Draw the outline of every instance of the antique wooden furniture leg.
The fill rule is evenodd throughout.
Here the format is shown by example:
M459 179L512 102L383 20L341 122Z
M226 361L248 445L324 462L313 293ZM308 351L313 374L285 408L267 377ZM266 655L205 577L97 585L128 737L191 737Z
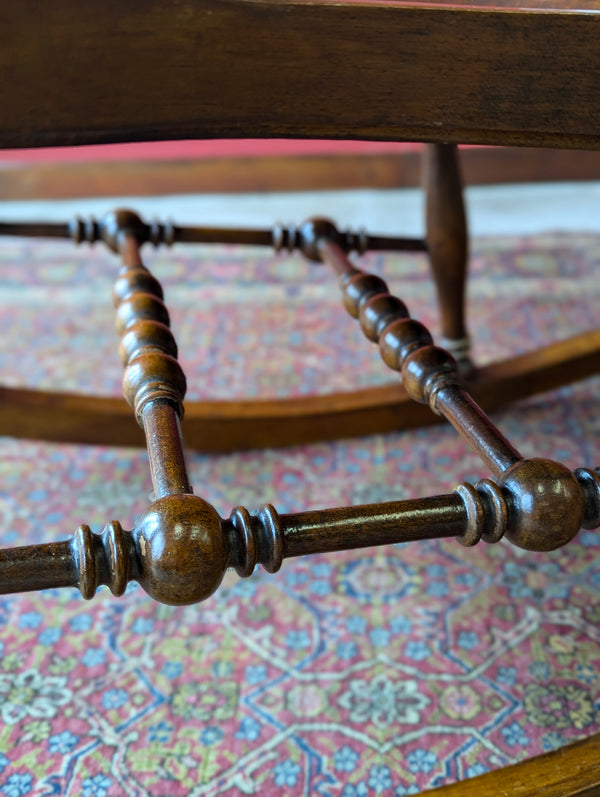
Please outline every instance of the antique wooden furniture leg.
M69 541L0 550L0 593L76 585L90 599L99 584L107 584L115 595L122 595L129 581L138 581L153 598L169 604L186 604L207 598L219 585L226 567L234 567L241 577L249 576L258 562L274 573L285 557L412 540L455 536L460 544L496 543L504 536L523 549L540 551L551 550L570 541L580 526L590 529L600 527L600 470L579 469L572 473L559 463L540 459L525 460L494 426L461 387L457 365L449 353L435 346L425 326L410 318L405 303L390 294L381 278L358 271L341 246L345 240L329 222L318 220L303 226L298 244L310 259L326 261L338 275L344 304L369 339L378 344L385 363L401 373L410 396L446 417L492 470L497 479L459 485L453 493L417 500L280 515L270 504L254 515L238 506L226 520L201 498L193 495L186 472L179 424L186 387L160 286L141 261L139 247L146 234L143 223L131 213L119 213L91 229L122 255L123 263L113 290L124 375L124 393L145 433L155 494L154 501L130 533L114 520L98 535L83 524ZM504 781L502 773L485 775L481 783L469 782L467 792L495 794L500 786L533 795L542 781L549 794L593 794L597 785L597 766L588 770L586 756L598 748L598 737L517 766ZM567 760L582 774L566 783ZM521 788L528 778L537 780L533 789ZM463 793L462 786L448 787L448 793Z
M131 57L131 44L139 40L139 9L105 2L94 20L94 38L90 38L88 10L74 0L42 4L26 0L7 7L1 30L0 71L8 77L0 83L0 100L7 111L0 119L0 147L31 147L180 138L261 137L343 138L430 142L438 169L455 144L506 145L600 149L597 95L600 59L597 0L537 0L533 5L499 0L497 6L470 0L455 3L329 2L202 0L175 12L170 4L143 3L147 36L141 58ZM399 385L351 393L279 402L209 402L188 407L187 436L191 444L209 450L278 445L402 429L432 421L433 416L410 403ZM4 388L0 394L0 429L10 434L100 443L93 419L110 417L115 436L102 442L133 443L142 440L117 402ZM535 352L477 371L470 382L475 397L489 411L509 401L579 379L597 370L600 333L592 331ZM448 340L461 340L460 301L449 297L444 328ZM446 275L460 272L460 261L434 267L443 297ZM451 172L447 171L449 197L458 193ZM460 222L456 202L449 229ZM427 232L433 249L438 248L432 232Z
M496 479L459 485L453 493L421 499L280 515L270 504L254 515L239 506L224 520L215 509L193 493L186 472L179 424L186 386L159 283L142 264L138 248L146 235L145 224L132 213L122 212L108 218L94 231L123 256L123 265L113 290L124 375L123 392L145 434L155 495L152 504L130 533L112 521L99 536L82 525L70 541L0 550L0 593L78 585L85 598L91 598L99 584L107 584L116 595L122 594L129 580L137 580L154 599L170 604L189 604L210 596L219 585L227 567L234 567L240 576L249 576L258 562L273 573L287 557L421 539L455 536L462 545L498 542L503 536L527 551L549 551L569 543L581 527L589 529L600 527L600 472L584 468L571 472L562 464L544 459L523 459L463 388L456 362L449 352L434 345L427 328L410 317L404 302L390 294L382 278L359 271L343 252L344 237L326 219L305 223L296 242L309 259L326 262L338 275L344 305L370 340L378 344L384 363L401 373L408 396L446 418L490 468Z
M426 146L424 158L424 171L426 198L426 239L431 268L436 286L441 315L442 345L453 354L463 375L468 376L473 371L469 353L470 344L465 318L465 296L468 260L468 243L466 218L457 147L452 144L431 144Z
M408 428L439 422L439 418L426 407L412 401L400 383L382 387L362 389L351 393L301 397L292 399L189 402L186 413L185 429L188 445L204 451L221 451L290 445L351 435L361 435ZM17 388L0 387L0 433L48 440L119 445L141 445L145 440L122 400ZM477 402L489 412L510 402L597 373L600 361L600 330L592 330L532 352L474 370L469 378L465 347L454 348L460 370ZM138 221L139 244L216 243L274 246L277 252L302 248L311 229L310 221L293 228L253 229L230 229L180 226L155 222L149 224ZM463 294L465 260L459 257L461 248L445 244L448 234L438 235L436 270L439 286L445 280L452 288L452 272L461 288L447 294L441 289L445 333L458 334L464 329ZM101 221L76 219L64 224L0 223L0 234L70 238L77 243L100 241L115 215L111 214ZM425 240L335 231L336 240L347 251L383 250L426 251ZM461 215L456 171L453 191L445 191L446 199L435 202L449 230L452 222L461 232ZM451 150L441 148L442 158L453 157ZM444 270L449 261L455 270Z
M504 3L501 9L474 3L383 3L210 0L188 3L101 3L92 19L86 4L69 0L41 3L26 0L6 5L2 26L0 146L60 145L163 138L270 136L335 137L600 149L598 14L596 1ZM129 578L140 582L158 599L178 603L204 598L217 584L226 565L247 576L257 561L274 570L283 556L426 537L457 535L461 542L496 541L503 533L519 546L544 550L569 541L580 524L590 529L600 525L600 476L591 469L570 472L558 463L522 460L462 389L452 358L432 344L425 329L409 318L402 303L389 297L381 281L355 272L335 238L317 234L312 251L337 268L347 304L390 363L401 370L410 394L450 419L487 461L496 479L459 487L451 494L422 500L279 516L269 506L254 516L239 508L226 520L189 492L178 429L184 385L176 367L158 289L137 264L138 229L128 229L120 241L130 265L123 276L132 294L119 297L118 304L132 307L132 327L138 325L124 349L128 369L127 391L146 433L157 499L130 533L112 522L101 536L82 526L71 541L4 551L0 555L1 588L4 592L76 584L88 598L100 582L121 593ZM225 447L257 435L270 444L260 421L284 418L284 430L300 410L308 430L324 419L330 433L340 429L330 419L353 418L356 433L373 429L369 418L377 417L380 429L398 428L407 396L395 389L321 405L213 406L215 417L200 406L198 432L232 430ZM516 397L539 377L545 388L593 371L598 359L599 334L591 333L488 371L489 402ZM34 406L78 409L77 423L84 424L108 404L90 405L76 397L40 396L25 391L4 393L9 413L19 420ZM522 791L524 777L518 773L491 793ZM586 768L586 754L568 757L576 780ZM577 793L597 793L597 780L577 788ZM486 383L482 373L474 384L479 391ZM565 794L560 780L550 794Z

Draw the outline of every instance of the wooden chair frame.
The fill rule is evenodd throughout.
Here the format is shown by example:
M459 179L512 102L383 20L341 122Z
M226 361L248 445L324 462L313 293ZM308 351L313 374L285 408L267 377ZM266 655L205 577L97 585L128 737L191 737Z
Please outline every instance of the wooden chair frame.
M9 110L0 121L0 146L33 146L164 138L238 136L352 137L432 142L430 210L427 245L442 298L454 292L448 313L442 300L444 335L451 342L465 339L461 305L466 240L453 145L459 142L600 149L597 97L600 84L599 15L570 9L528 11L510 5L502 9L379 2L283 2L279 0L201 0L163 4L136 0L126 5L106 0L94 15L74 0L42 5L26 0L5 10L0 57L2 107ZM338 232L319 221L306 227L299 243L307 256L326 262L337 273L346 307L380 349L386 363L401 372L407 395L449 419L491 469L496 479L458 487L452 494L419 500L282 515L269 505L254 516L239 507L225 520L191 491L183 459L179 422L185 385L158 283L142 264L143 224L131 214L119 214L101 223L97 232L124 260L114 291L125 373L124 391L146 436L156 500L130 533L113 521L100 536L82 525L69 541L0 551L1 589L6 592L77 584L86 598L102 583L121 595L129 579L139 581L152 597L170 603L187 603L206 598L218 585L227 565L248 576L257 562L273 572L285 556L425 538L455 536L465 545L506 538L528 550L550 550L570 541L581 527L600 527L600 474L585 467L573 472L549 460L523 460L461 386L458 365L377 278L363 273L350 264ZM565 770L546 783L548 793L593 794L599 787L596 767L591 778L577 771L564 792ZM575 359L587 374L598 353L598 336L577 340ZM568 753L570 763L597 744L591 740ZM518 775L511 780L517 793L531 793Z

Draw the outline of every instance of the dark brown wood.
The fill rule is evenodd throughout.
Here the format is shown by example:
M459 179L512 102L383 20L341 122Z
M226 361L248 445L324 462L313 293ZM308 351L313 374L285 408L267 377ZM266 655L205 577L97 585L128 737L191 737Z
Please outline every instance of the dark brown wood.
M600 53L597 48L598 18L595 14L543 13L381 4L252 2L241 0L178 0L166 5L135 0L125 6L112 0L93 16L72 0L43 5L27 0L7 8L2 28L0 101L7 111L0 121L0 145L119 140L190 135L314 135L532 144L600 148L597 102ZM139 580L152 597L167 603L183 604L206 598L218 585L229 562L247 574L256 560L275 571L285 553L285 519L268 507L253 517L240 508L225 522L200 497L168 494L153 504L129 534L114 522L100 536L81 526L68 547L0 552L0 573L11 573L7 586L47 586L50 571L64 584L66 567L86 598L103 582L119 595L130 578ZM510 465L495 484L462 485L453 497L410 507L409 514L425 509L416 526L420 532L446 519L465 545L506 535L518 545L543 551L569 540L579 523L600 523L600 480L590 471L575 477L555 462L521 461ZM409 395L448 412L462 430L465 424L451 404L460 397L450 359L430 343L425 331L406 317L401 304L384 298L376 312L363 314L369 337L382 337L394 312L408 335L394 334L388 342L389 358L402 358ZM128 395L143 424L148 411L162 431L165 422L152 410L156 402L176 413L181 387L162 350L158 358L145 351L139 377L128 375ZM301 523L295 518L294 543L302 553L310 540L321 546L320 521L336 525L339 515L316 519L305 512ZM150 298L134 299L119 316L125 330L130 320L154 321L162 299L150 292ZM339 536L344 545L374 538L370 519L383 511L369 506L356 529L348 528ZM484 446L492 445L498 463L511 457L497 437L486 428ZM31 580L32 558L45 564L39 581ZM382 288L369 277L360 287L369 295ZM580 780L580 793L592 793L598 783ZM363 301L360 292L346 296L349 304ZM57 552L58 567L48 568L49 557ZM172 463L168 447L161 465ZM155 378L161 398L153 394ZM130 57L138 49L144 57Z
M0 121L0 147L11 147L204 137L311 137L556 146L595 149L600 148L598 98L600 62L598 15L556 11L533 13L514 8L490 9L394 3L348 3L229 0L175 0L167 4L136 0L126 4L105 0L94 15L77 0L57 0L51 3L23 0L6 6L0 36L0 104L5 110Z
M352 316L358 319L362 330L368 339L379 344L382 357L389 367L401 373L404 387L411 398L447 418L466 441L499 478L497 492L485 492L490 502L486 506L501 507L495 523L486 532L495 540L505 531L510 542L526 550L539 551L555 550L573 539L591 512L600 520L595 497L592 509L586 505L590 490L600 496L600 479L595 478L591 485L584 479L585 491L576 476L560 463L542 459L524 460L461 386L456 362L445 349L435 346L427 329L421 324L411 319L403 302L390 294L385 283L379 277L357 270L332 237L332 232L326 225L316 224L314 233L315 245L321 256L338 274L345 307ZM465 493L473 519L471 531L462 541L466 545L474 544L482 537L486 514L473 494Z
M9 222L0 222L0 235L5 236L13 236L55 238L71 238L71 228L69 224L61 223L49 223L37 222L31 223Z
M215 509L196 495L181 494L165 496L154 502L130 533L113 521L101 534L93 534L87 526L81 526L69 541L0 550L0 594L65 586L78 586L85 598L90 599L101 584L107 584L115 595L122 595L129 580L137 580L154 600L179 606L208 598L217 589L228 566L234 567L242 577L250 576L258 562L270 572L278 571L284 556L298 556L321 551L343 550L350 543L360 547L465 533L471 521L460 494L371 506L342 508L280 516L270 504L252 516L242 507L235 508L228 520L220 518ZM330 538L323 535L324 523L332 527Z
M0 550L0 590L5 594L61 587L71 587L77 585L71 540L40 545L22 546L17 548Z
M504 535L516 545L534 551L552 550L569 542L582 525L588 528L600 527L600 470L580 469L573 474L562 464L540 459L523 460L460 386L455 360L444 349L434 346L427 328L410 318L404 302L390 295L382 279L356 270L337 241L349 242L325 219L310 220L297 233L288 232L289 245L299 245L306 256L329 264L338 274L345 307L358 320L367 338L377 343L388 366L400 371L409 397L446 416L498 475L497 484L487 479L475 485L460 484L453 495L280 516L270 504L253 516L243 507L235 508L226 521L201 498L193 495L186 473L179 422L187 383L178 362L161 286L140 261L140 244L147 239L147 226L131 211L117 211L99 224L92 221L83 231L102 239L124 259L113 293L124 373L124 393L145 433L156 500L129 533L114 521L98 536L82 525L69 542L0 551L0 592L77 585L85 598L91 598L100 584L107 584L115 595L123 594L129 580L138 580L151 597L168 604L181 605L206 599L217 589L228 566L233 566L241 576L249 576L259 562L270 572L278 570L284 557L454 535L464 546L498 542ZM41 562L39 574L32 563Z
M294 445L338 438L396 431L439 423L442 419L430 411L429 407L413 402L399 383L363 389L350 393L302 397L290 399L187 402L183 424L186 443L191 448L207 452L214 452ZM144 446L144 438L127 405L117 398L51 392L20 388L0 387L0 433L19 438L33 438L57 442L73 442L104 445ZM470 392L480 406L489 413L518 400L597 373L600 356L600 331L590 331L541 349L481 368L469 384Z
M467 229L461 177L456 146L448 144L430 144L425 149L426 229L426 237L429 259L436 288L441 317L442 346L453 354L462 374L472 373L472 366L469 354L470 345L465 318L465 297L468 257Z
M390 295L386 284L379 277L365 273L354 267L343 251L328 236L330 231L321 227L315 234L318 249L322 257L338 273L345 307L352 316L358 319L362 330L368 339L379 344L380 353L387 366L401 373L404 387L413 400L430 406L433 411L446 417L474 450L478 453L495 474L499 475L519 461L521 456L462 388L456 361L445 349L434 345L431 335L421 323L410 318L407 308L402 301Z
M553 550L571 541L583 525L586 513L585 495L576 477L562 464L542 459L532 459L515 463L500 476L498 483L502 491L511 496L508 503L509 515L507 537L512 543L525 550L542 551Z
M274 247L277 252L284 250L291 252L295 250L303 251L307 257L314 259L319 258L314 247L313 232L316 220L310 219L299 226L285 226L277 223L272 229L265 229L181 226L157 221L147 223L131 210L119 209L109 213L100 220L91 217L84 219L77 217L68 223L22 222L0 222L0 236L71 238L76 244L103 241L113 250L117 251L115 240L115 218L135 219L135 239L139 245L149 242L155 246L193 243ZM352 230L338 231L332 221L319 219L327 225L331 235L345 252L386 251L427 251L427 246L424 239L394 236L370 235L363 230Z
M281 516L282 525L285 530L284 545L285 556L290 557L343 550L351 540L353 548L368 547L372 545L383 545L398 542L400 536L412 539L428 539L461 535L466 531L468 519L465 515L465 506L459 494L407 501L351 507L344 510L327 509Z
M115 595L123 594L129 580L137 580L154 600L173 605L193 604L210 596L218 587L228 566L234 567L241 577L250 576L258 563L270 572L278 571L284 558L368 546L456 536L459 543L469 546L483 540L493 544L505 535L522 546L524 529L532 530L534 522L543 539L555 534L556 547L569 541L561 525L566 522L571 530L584 515L590 528L600 527L600 471L585 470L574 476L564 467L541 459L519 462L498 485L486 479L474 486L462 483L453 494L421 499L281 515L269 504L252 516L244 507L235 508L228 519L221 518L213 507L197 496L183 493L163 496L152 504L130 533L113 521L98 535L81 525L70 541L0 550L0 592L25 591L60 586L78 586L85 598L91 598L100 584L107 584ZM548 517L555 521L551 532L546 528ZM548 504L560 514L560 523ZM164 461L169 462L169 451L164 452ZM581 517L575 516L574 507L579 508ZM39 574L33 563L41 562ZM565 485L572 494L565 495Z
M433 797L498 797L498 795L511 795L511 797L598 797L600 793L600 734L595 734L588 738L508 767L504 767L483 775L426 792Z
M519 453L490 421L483 410L458 383L443 385L435 395L435 411L444 416L462 436L473 450L477 452L494 474L499 475L520 459ZM419 369L416 375L420 377L423 372Z
M108 245L121 253L124 265L114 286L113 299L117 313L116 322L117 332L121 337L120 356L125 369L123 381L123 392L145 434L155 498L160 499L171 495L192 492L186 471L180 425L186 388L185 376L177 360L177 347L169 328L170 319L163 301L163 292L159 283L142 264L139 248L147 232L146 227L139 217L129 211L118 211L101 224L102 236Z

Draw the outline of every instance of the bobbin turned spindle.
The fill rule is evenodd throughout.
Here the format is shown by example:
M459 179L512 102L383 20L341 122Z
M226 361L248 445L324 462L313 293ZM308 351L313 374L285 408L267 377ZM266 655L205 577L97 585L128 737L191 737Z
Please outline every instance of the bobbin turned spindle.
M345 308L358 321L366 337L379 345L382 357L388 366L400 372L405 389L413 400L429 405L432 410L446 417L499 478L498 484L505 499L507 514L506 535L515 545L530 550L546 551L563 546L575 536L585 519L586 506L581 487L576 478L562 464L540 459L524 461L519 453L499 431L463 388L456 362L450 353L434 344L429 331L421 324L411 318L403 302L389 293L386 283L376 275L367 274L357 269L338 245L336 229L317 218L306 236L323 261L330 265L338 275ZM310 221L304 225L308 230Z
M485 479L474 485L460 484L452 494L408 501L280 515L269 503L254 515L241 506L222 519L214 507L192 493L185 465L180 425L186 386L161 286L141 262L140 245L160 235L130 211L118 211L97 222L73 226L74 234L103 240L124 258L113 292L123 368L123 391L146 435L155 499L130 532L113 520L99 535L82 525L69 541L0 551L0 593L63 586L78 586L85 598L91 598L99 585L107 585L115 595L122 595L129 581L138 581L155 600L176 605L204 600L217 589L228 566L245 578L260 564L271 573L277 571L285 557L425 539L454 537L464 546L498 542L503 536L528 551L548 551L570 542L581 526L590 529L600 527L600 474L583 468L571 473L564 465L543 459L524 460L463 389L454 357L435 344L426 326L411 318L402 300L390 294L382 278L359 271L348 259L345 249L363 246L360 239L341 232L327 219L312 219L282 237L311 259L328 263L338 274L345 308L358 320L366 337L378 345L385 363L400 373L409 396L447 418L496 474L496 481Z
M148 242L157 247L163 245L170 246L176 242L211 244L215 243L272 246L278 251L307 250L306 231L302 226L275 224L272 229L200 227L178 226L169 221L163 222L156 220L147 223L130 210L117 210L98 220L93 217L85 219L77 217L67 224L63 223L0 222L0 235L22 235L61 238L70 238L77 244L104 241L113 251L118 252L114 235L127 227L134 231L139 244ZM362 253L368 250L377 251L427 251L427 244L423 238L369 235L362 229L355 231L351 230L337 231L337 243L344 251Z
M159 498L173 494L192 492L185 468L180 426L186 389L186 378L177 360L177 345L171 332L169 314L163 301L163 292L159 282L154 278L142 263L139 250L140 244L146 234L146 225L131 211L119 211L104 218L101 229L103 238L107 244L121 253L124 264L113 287L113 300L116 310L116 329L121 338L119 353L125 369L123 380L123 392L146 436L155 496Z
M521 459L520 455L462 388L462 382L455 359L446 350L434 345L431 334L421 323L411 318L404 303L390 294L387 285L380 277L363 272L356 268L336 242L336 230L319 218L305 223L307 229L312 223L311 248L317 250L321 260L330 265L338 275L344 305L349 314L358 320L366 337L378 344L382 357L388 366L401 373L404 386L409 396L418 402L428 404L433 411L446 417L497 475Z

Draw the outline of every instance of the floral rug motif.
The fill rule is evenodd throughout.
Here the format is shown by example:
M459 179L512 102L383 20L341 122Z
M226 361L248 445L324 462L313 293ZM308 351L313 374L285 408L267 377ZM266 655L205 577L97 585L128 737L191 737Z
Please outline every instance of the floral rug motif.
M402 796L501 767L600 731L600 534L583 531L570 546L549 554L529 554L506 543L464 549L453 540L421 542L289 560L275 576L259 570L246 581L229 574L216 596L197 606L175 608L157 605L134 584L120 600L103 589L88 603L72 589L0 597L0 796L82 795L86 797L279 794L333 797ZM192 397L296 394L342 390L394 380L341 308L334 281L322 267L247 249L178 247L148 254L148 262L163 282ZM188 453L194 488L224 515L239 503L253 510L272 500L281 512L446 493L458 483L490 476L453 430L443 426L399 434L217 456ZM121 378L109 291L118 265L104 250L14 239L0 246L0 367L4 382L118 395ZM524 239L475 239L469 299L476 356L482 362L590 328L598 321L600 236L551 234ZM49 444L3 438L0 465L0 546L63 539L84 522L99 530L112 518L129 528L149 502L150 478L143 450ZM527 400L493 418L524 455L555 458L572 468L600 465L599 378ZM366 258L366 267L384 275L417 317L437 330L432 285L422 256L377 255Z

